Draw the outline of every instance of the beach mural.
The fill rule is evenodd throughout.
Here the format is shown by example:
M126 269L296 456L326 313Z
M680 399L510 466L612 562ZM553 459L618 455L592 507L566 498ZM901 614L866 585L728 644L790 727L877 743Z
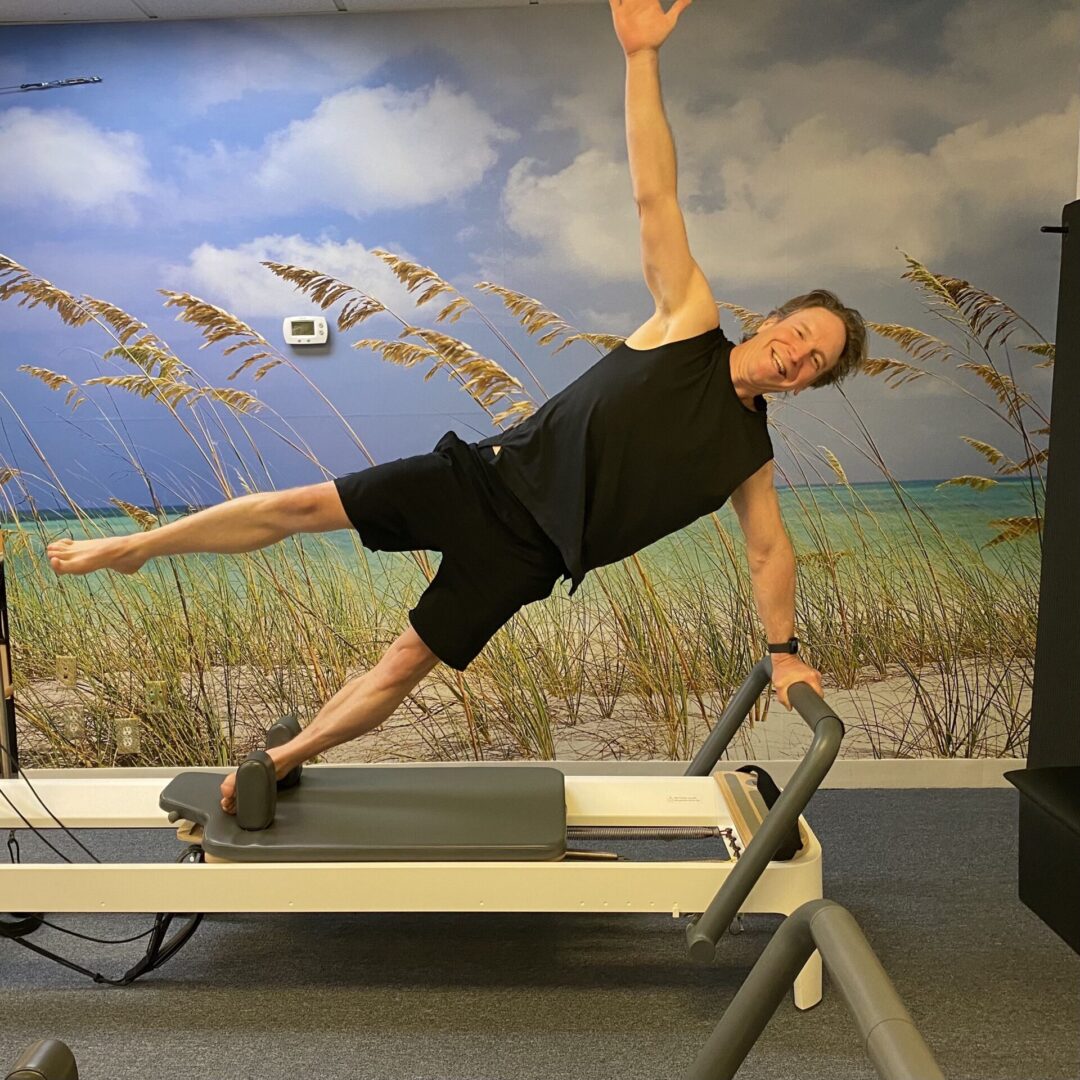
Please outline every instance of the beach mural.
M605 3L246 21L15 27L0 30L0 351L0 491L20 742L23 765L223 765L241 760L280 713L309 717L339 687L377 662L439 564L439 553L370 554L350 532L295 539L254 554L156 559L137 572L56 579L42 556L47 541L153 529L191 509L254 491L288 488L429 450L450 429L469 442L512 426L585 370L651 316L626 157L623 59ZM702 1L687 10L660 56L665 105L678 148L679 190L692 251L718 297L721 328L735 342L788 297L823 286L863 313L873 329L868 369L842 386L769 401L782 512L798 556L797 633L847 731L847 756L1011 757L1025 754L1037 613L1059 243L1039 232L1076 192L1080 12L1068 2L985 0L899 6L848 0L817 7L780 0L738 9ZM689 758L765 646L737 520L727 506L623 562L594 571L571 599L565 582L505 626L464 674L438 666L379 731L332 752L330 760ZM739 752L770 759L800 755L809 736L796 715L763 698ZM325 345L286 344L283 319L328 319ZM35 91L19 87L78 76L102 81Z

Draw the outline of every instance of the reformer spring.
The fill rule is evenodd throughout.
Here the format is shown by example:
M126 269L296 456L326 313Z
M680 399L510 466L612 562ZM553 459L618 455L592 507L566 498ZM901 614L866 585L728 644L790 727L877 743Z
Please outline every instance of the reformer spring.
M710 826L567 826L567 840L601 840L646 839L682 840L720 838L721 832L718 827Z

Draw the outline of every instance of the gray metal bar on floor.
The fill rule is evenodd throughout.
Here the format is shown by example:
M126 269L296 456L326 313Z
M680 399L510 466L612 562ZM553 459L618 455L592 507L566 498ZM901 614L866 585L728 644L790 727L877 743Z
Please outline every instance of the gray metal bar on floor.
M714 958L718 940L730 925L791 827L798 822L799 817L834 761L844 734L843 724L819 695L807 683L795 683L788 688L789 701L814 733L811 744L799 765L708 908L687 926L687 939L691 958L701 962L711 962ZM728 713L734 711L730 705L713 733L725 727L717 741L717 759L730 740L733 731ZM766 672L771 671L771 663L767 658L754 667L752 676L767 664ZM749 677L737 696L752 683Z
M781 924L682 1080L732 1080L810 954L819 949L826 970L853 1014L863 1045L880 1077L886 1080L944 1080L943 1074L874 952L850 912L829 900L815 900L803 905Z
M79 1075L74 1057L69 1047L57 1038L40 1041L27 1048L15 1064L12 1070L6 1074L6 1080L78 1080Z

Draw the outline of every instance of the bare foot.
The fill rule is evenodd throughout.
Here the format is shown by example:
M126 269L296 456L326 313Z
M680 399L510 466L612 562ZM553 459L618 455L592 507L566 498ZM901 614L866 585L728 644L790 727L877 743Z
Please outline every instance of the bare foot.
M225 778L220 787L222 798L220 804L222 810L226 813L235 815L236 811L236 773L234 772ZM298 763L294 756L286 758L283 753L285 746L273 748L267 751L275 765L276 777L279 781Z
M222 798L220 804L222 810L226 813L235 815L236 811L236 799L235 795L236 785L236 773L234 772L225 778L220 787Z
M48 545L46 553L51 567L56 574L84 574L102 569L111 569L126 574L133 574L144 564L146 558L137 554L132 543L133 537L111 537L77 541L69 539L62 539Z

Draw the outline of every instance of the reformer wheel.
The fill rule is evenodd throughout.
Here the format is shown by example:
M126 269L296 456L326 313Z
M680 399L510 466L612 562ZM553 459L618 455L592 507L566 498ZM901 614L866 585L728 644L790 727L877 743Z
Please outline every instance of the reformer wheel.
M197 844L190 844L176 861L180 863L205 863L205 853L203 848Z

